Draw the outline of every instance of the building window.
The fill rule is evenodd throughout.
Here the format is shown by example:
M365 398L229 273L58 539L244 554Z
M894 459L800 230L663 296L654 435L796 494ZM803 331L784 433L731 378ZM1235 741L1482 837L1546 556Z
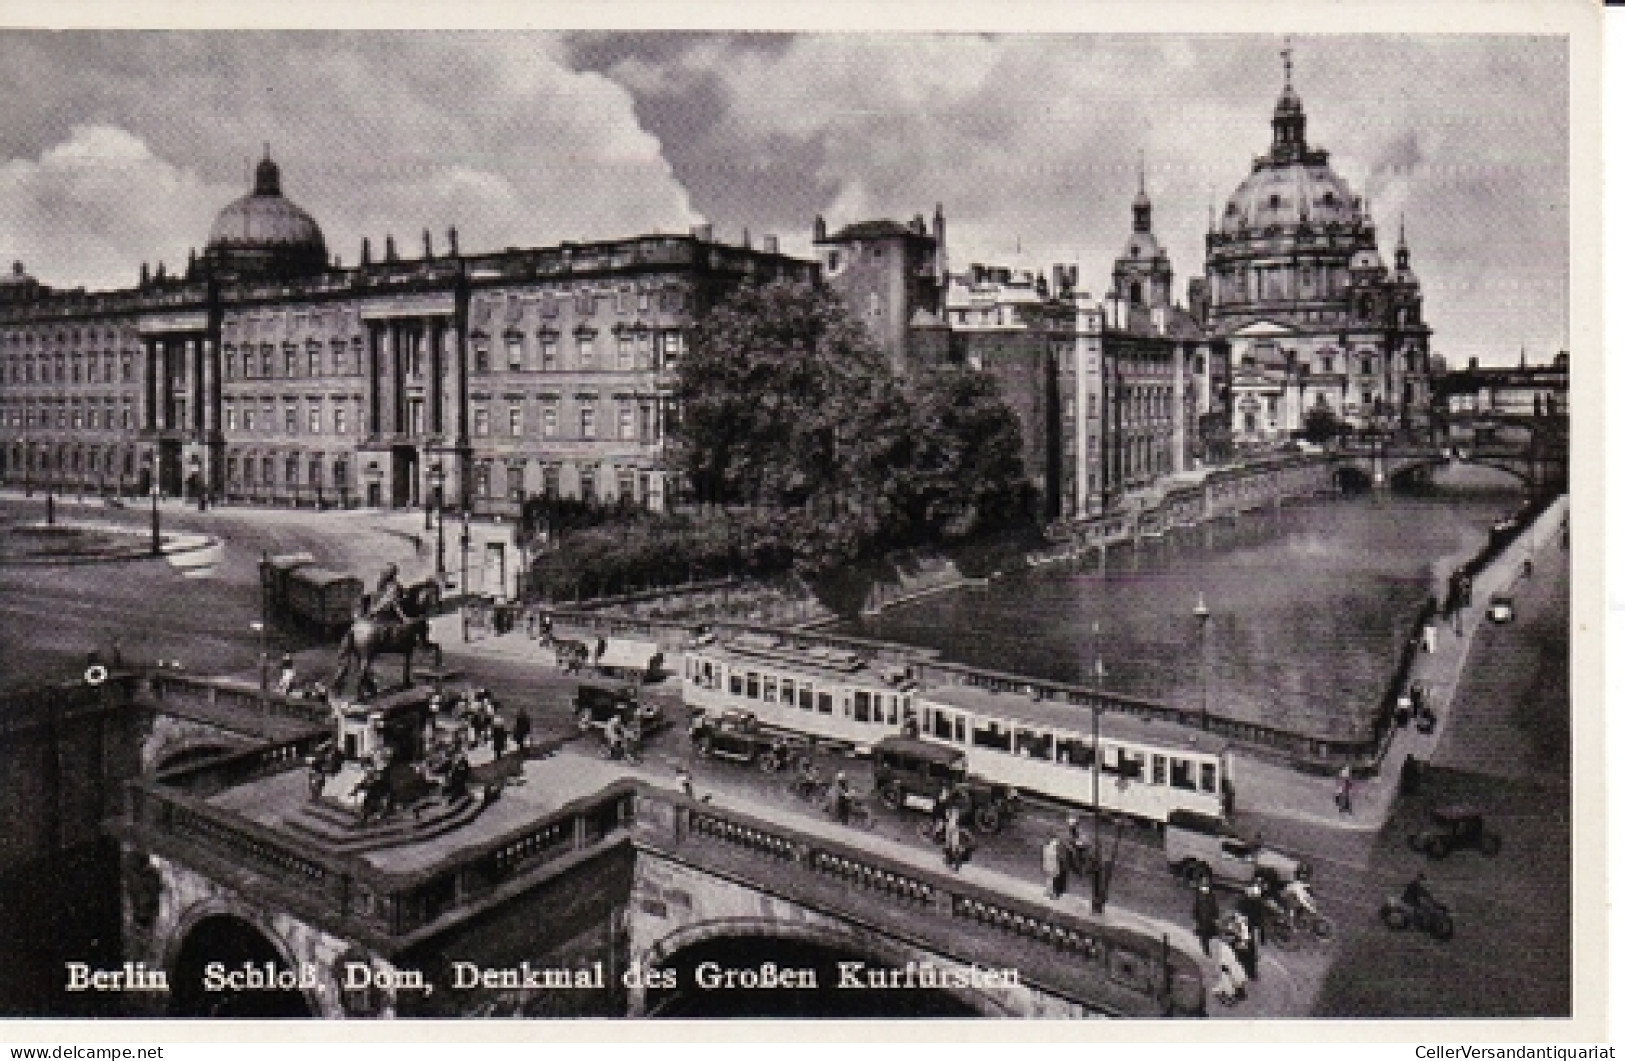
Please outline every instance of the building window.
M635 502L636 498L635 492L636 482L635 472L630 469L620 469L617 474L617 497L624 504L631 504Z
M227 403L224 408L225 418L225 429L229 432L235 432L237 429L237 410L235 404Z
M236 376L236 354L230 351L226 351L223 361L224 373L225 380L233 380Z
M297 408L293 403L290 402L284 405L284 414L283 418L284 428L284 432L288 434L296 434L298 421Z
M334 340L331 347L332 371L335 376L341 376L347 373L347 360L345 344L343 340Z
M243 430L250 432L254 431L255 417L255 408L252 403L243 405Z
M347 433L346 412L346 408L341 404L336 404L333 410L334 433L342 435Z
M284 347L284 355L283 360L285 377L290 378L294 378L297 374L297 352L291 345Z
M475 358L474 371L480 373L490 372L490 354L488 346L482 341L475 345Z
M583 466L579 472L580 492L580 500L589 502L596 500L595 469L591 466Z
M271 378L273 373L273 347L268 344L261 346L260 369L260 375L264 378Z
M122 430L129 430L132 428L133 412L130 404L127 400L121 407L120 426Z
M424 403L422 398L412 398L408 404L408 433L415 436L423 434L424 420Z
M541 369L545 372L557 371L559 367L558 360L558 345L557 338L553 336L548 336L541 339L540 348Z
M308 465L308 483L313 487L321 487L323 479L323 465L320 458L311 458Z
M651 333L644 331L638 331L636 338L637 347L636 364L640 367L646 367L651 368L656 367L653 363L652 359L653 341Z
M580 437L584 439L596 439L596 409L592 406L584 406L580 411Z
M482 438L490 435L490 418L489 409L484 406L477 406L474 411L474 434Z
M546 498L553 499L558 497L560 493L560 469L555 465L548 465L543 468L543 493Z
M636 439L636 425L633 407L628 403L622 403L617 411L617 423L618 439L628 441Z
M114 355L109 351L105 356L103 363L103 383L111 383L114 379Z
M296 456L288 456L285 461L285 482L291 486L298 484L298 475L299 461Z
M1064 419L1068 422L1075 420L1076 406L1076 400L1072 397L1066 397L1064 407Z
M270 456L264 456L261 462L263 480L266 486L273 486L275 481L275 472L274 459Z
M639 312L647 312L650 308L650 293L646 290L640 290L637 294L637 308Z
M577 291L575 300L576 304L576 311L579 316L591 316L595 313L596 305L596 298L593 292L586 290Z
M633 299L633 293L630 289L622 288L616 291L615 298L616 310L617 314L626 314L632 311Z
M559 424L559 411L556 401L547 401L542 408L542 437L547 438L558 438Z
M308 432L311 434L319 434L322 430L322 411L319 404L312 402L308 410Z
M510 465L507 469L507 495L510 500L522 501L524 497L524 468L520 465Z
M507 362L509 371L520 371L523 366L523 351L521 338L511 335L507 340Z
M518 403L510 403L508 410L508 435L517 438L522 434L523 422L523 406Z
M477 495L482 498L488 498L490 494L491 469L489 463L483 462L476 466L475 482Z
M321 352L318 346L312 345L307 351L307 373L309 377L316 378L322 376Z
M674 369L684 353L684 335L678 331L667 331L662 336L662 353L663 367L667 369Z
M577 336L578 363L581 368L589 368L593 366L594 350L594 338L590 333Z
M1363 356L1361 360L1361 370L1362 374L1367 375L1373 374L1373 359L1369 356Z
M634 366L634 338L629 334L623 334L618 337L617 346L617 368L624 370L631 370Z

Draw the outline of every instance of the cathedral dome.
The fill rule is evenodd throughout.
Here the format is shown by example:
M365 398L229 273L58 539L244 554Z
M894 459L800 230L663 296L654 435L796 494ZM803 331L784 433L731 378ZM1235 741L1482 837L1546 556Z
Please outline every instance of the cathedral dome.
M327 259L325 240L316 222L303 210L281 194L278 166L267 156L257 165L253 191L223 208L213 224L205 255L213 264L233 272L273 274L307 273L324 269Z
M1284 165L1268 164L1257 169L1242 182L1227 202L1220 226L1222 233L1232 236L1240 236L1270 228L1289 230L1305 223L1316 227L1334 224L1351 228L1360 221L1355 199L1347 184L1325 164L1311 164L1297 159Z

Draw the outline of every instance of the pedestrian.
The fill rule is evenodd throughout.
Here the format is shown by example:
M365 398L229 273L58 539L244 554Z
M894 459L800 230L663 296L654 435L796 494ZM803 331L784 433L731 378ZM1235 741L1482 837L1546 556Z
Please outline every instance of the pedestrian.
M1352 814L1352 776L1350 767L1346 763L1339 771L1336 794L1336 803L1342 814Z
M1041 865L1047 883L1048 895L1050 899L1059 899L1066 889L1067 873L1062 845L1060 838L1052 835L1041 848Z
M1237 912L1246 918L1251 942L1255 948L1261 948L1264 942L1266 909L1261 882L1256 878L1248 884L1243 896L1237 901Z
M1201 943L1204 955L1211 956L1210 941L1220 933L1221 910L1218 899L1209 882L1204 880L1200 885L1196 896L1193 914L1196 926L1196 933Z
M850 818L852 795L851 788L844 772L838 772L830 792L831 808L837 820L843 825L848 823Z
M532 721L527 711L522 706L516 714L513 733L516 746L522 753L528 749L532 727Z
M507 747L508 737L508 731L503 719L500 715L496 715L491 722L491 739L494 760L500 760L504 755Z
M1225 935L1239 963L1246 980L1257 980L1257 952L1250 922L1246 917L1237 912L1230 916Z

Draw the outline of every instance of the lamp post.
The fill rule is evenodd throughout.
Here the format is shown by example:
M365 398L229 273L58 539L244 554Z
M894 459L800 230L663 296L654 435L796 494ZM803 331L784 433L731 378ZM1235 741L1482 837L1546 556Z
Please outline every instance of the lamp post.
M445 480L445 472L441 462L436 462L429 470L428 475L430 490L430 510L435 516L436 541L435 568L437 584L444 584L444 532L443 488Z
M262 698L269 693L269 658L266 645L267 629L267 622L263 619L264 605L264 595L262 591L262 619L250 623L250 630L256 633L259 643L259 681Z
M1201 727L1205 732L1208 728L1209 710L1209 685L1210 667L1208 647L1208 627L1211 614L1200 591L1193 613L1198 623L1200 645L1202 676Z
M364 474L369 487L367 501L368 507L381 507L382 502L381 495L381 484L383 476L382 470L375 460L368 464Z
M461 546L461 570L460 591L461 599L460 610L463 640L466 644L469 640L468 597L468 565L470 542L470 526L468 509L464 508L462 515Z
M1096 915L1104 912L1106 904L1103 849L1101 833L1100 775L1101 771L1100 734L1101 697L1104 673L1104 668L1100 653L1100 625L1096 622L1092 625L1094 654L1093 669L1095 694L1092 705L1092 746L1091 759L1093 822L1093 849L1094 853L1092 871L1091 908Z
M159 507L159 490L157 462L153 454L149 453L145 461L149 471L151 506L151 555L157 557L162 554Z

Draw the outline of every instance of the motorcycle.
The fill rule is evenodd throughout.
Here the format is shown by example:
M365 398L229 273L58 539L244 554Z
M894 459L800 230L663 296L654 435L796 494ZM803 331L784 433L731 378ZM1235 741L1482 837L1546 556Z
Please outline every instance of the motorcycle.
M1454 934L1453 919L1446 904L1435 901L1427 906L1419 906L1405 902L1402 898L1390 897L1383 904L1380 911L1381 920L1393 931L1404 931L1413 927L1432 936L1440 942L1448 941Z

